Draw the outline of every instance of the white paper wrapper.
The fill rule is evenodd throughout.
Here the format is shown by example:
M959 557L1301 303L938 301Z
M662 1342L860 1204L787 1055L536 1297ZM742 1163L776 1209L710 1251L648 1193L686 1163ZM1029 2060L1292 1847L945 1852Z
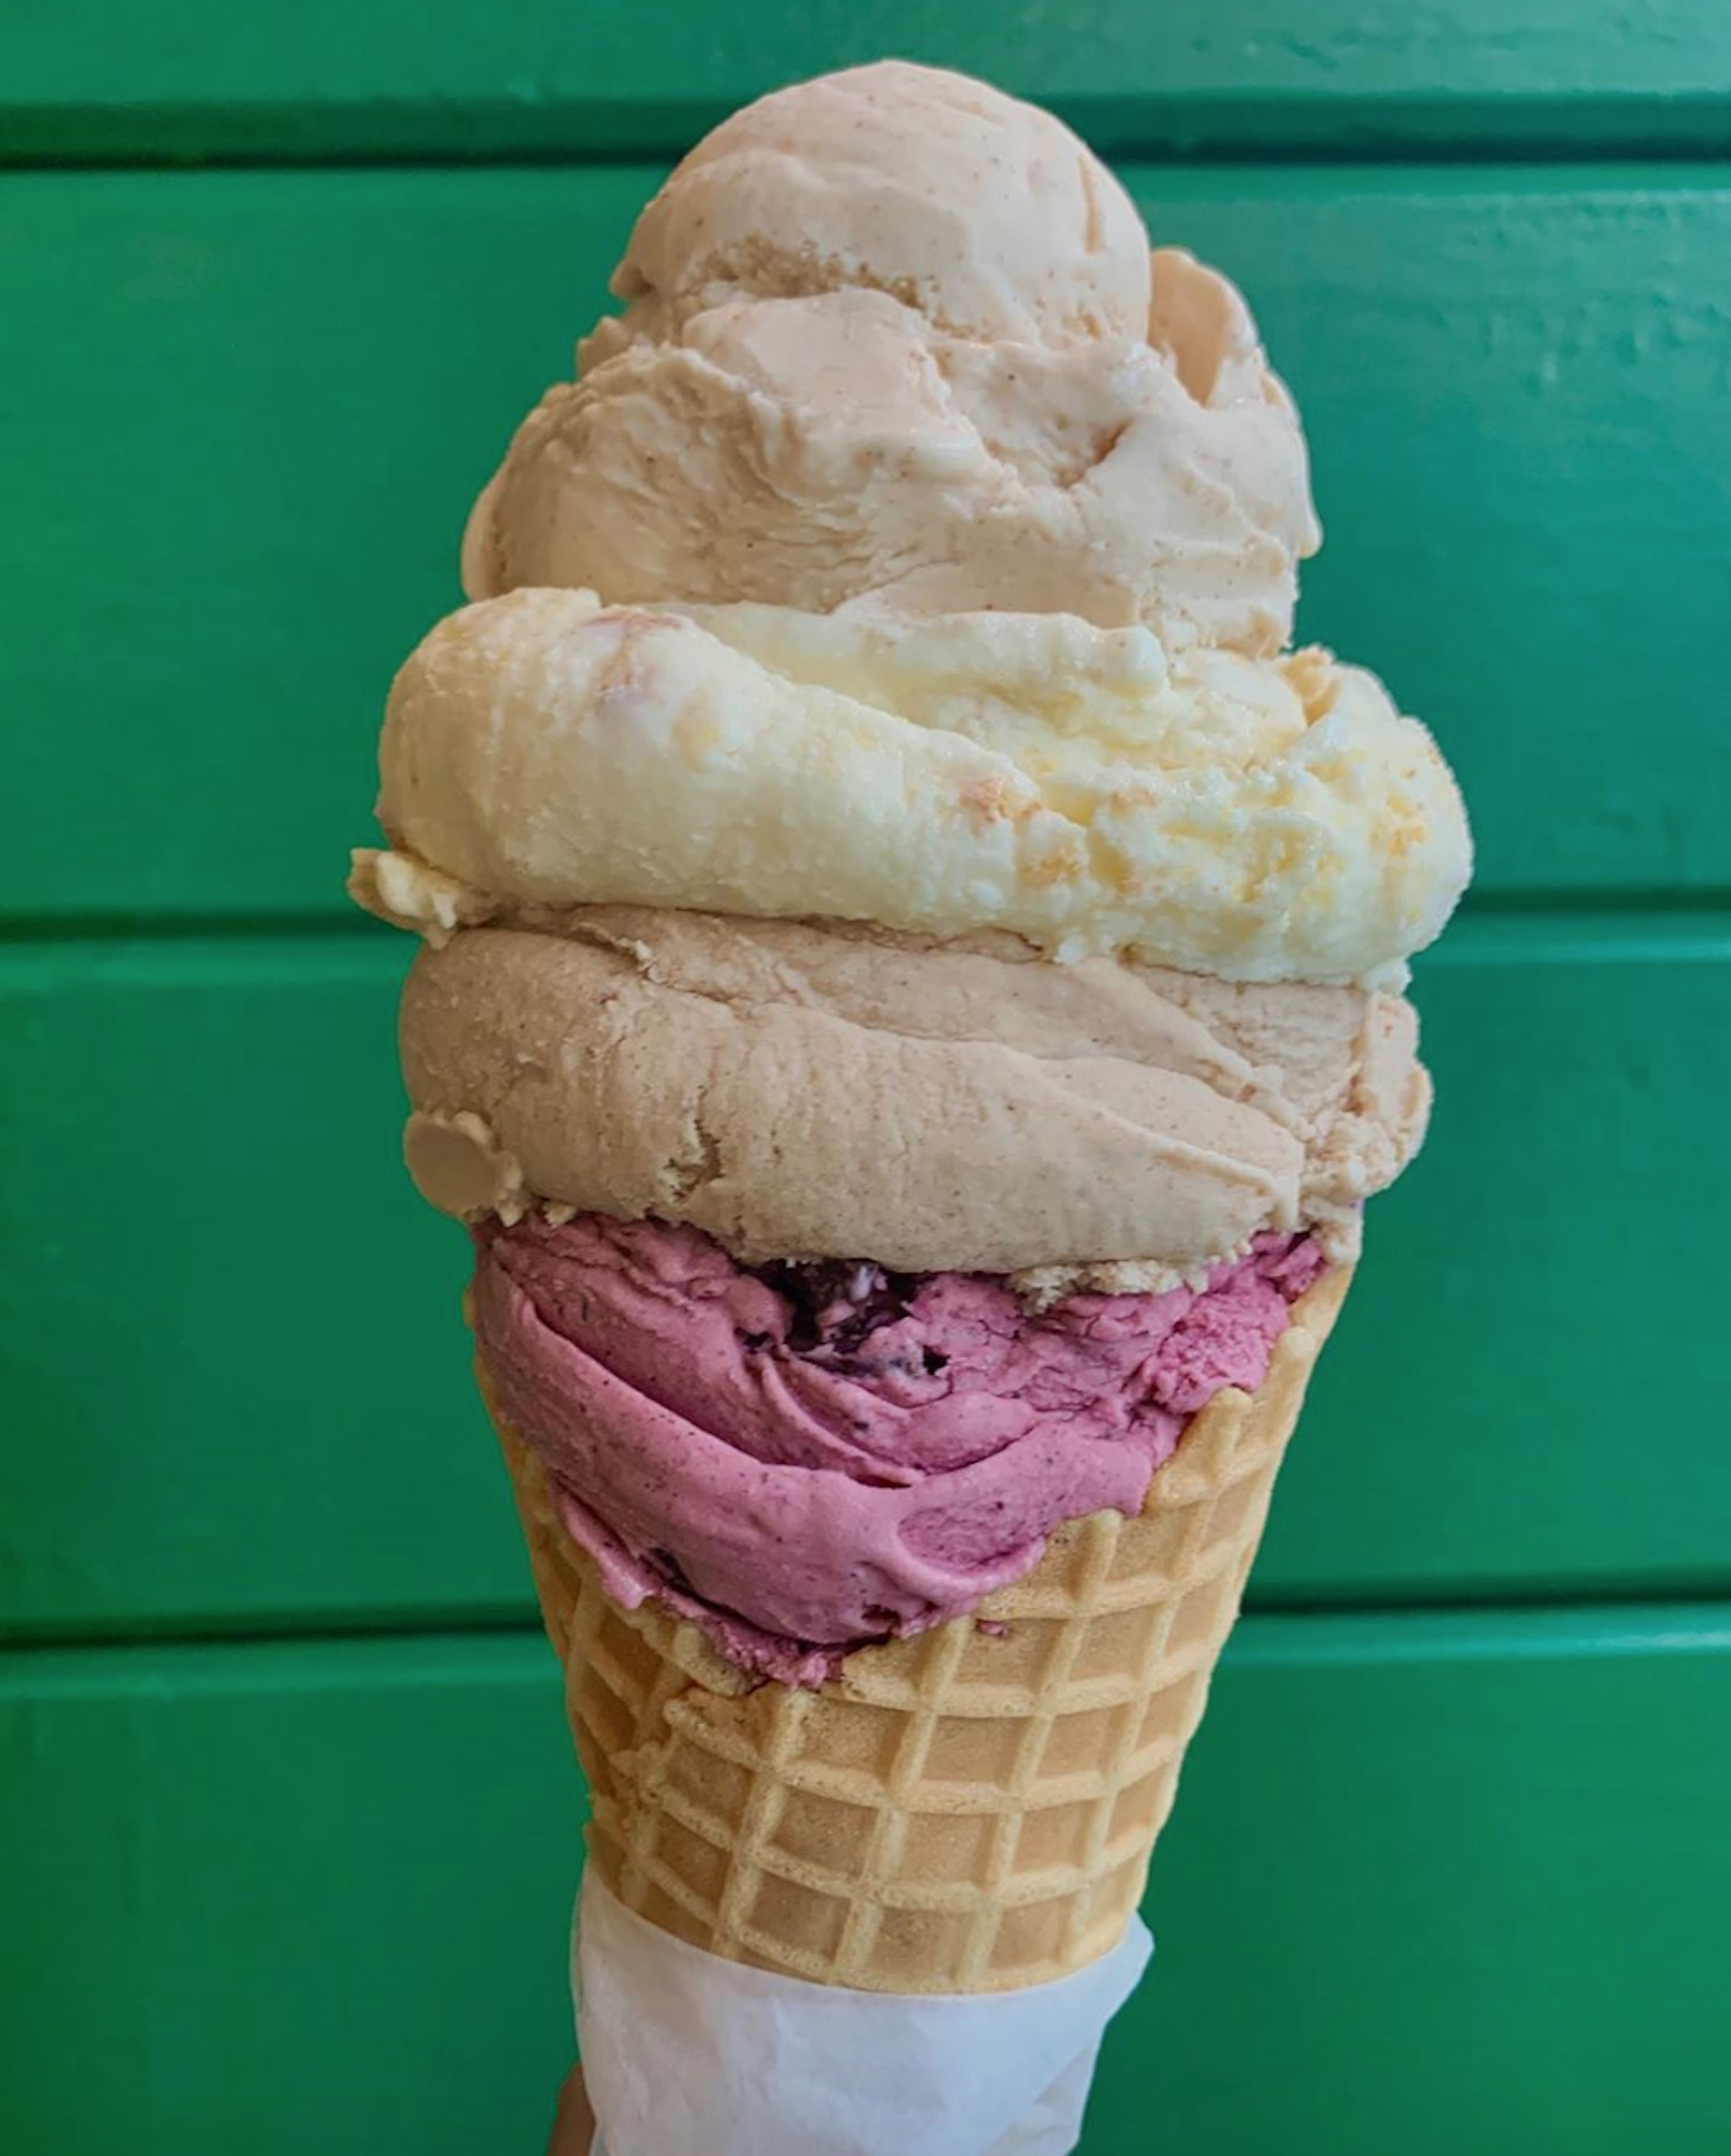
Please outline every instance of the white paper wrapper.
M1065 2156L1076 2147L1099 2046L1108 2022L1136 1985L1153 1948L1139 1919L1112 1953L1070 1977L1018 1991L978 1996L904 1997L822 1986L724 1961L676 1940L627 1910L591 1874L582 1886L572 1942L579 2048L599 2127L594 2156Z

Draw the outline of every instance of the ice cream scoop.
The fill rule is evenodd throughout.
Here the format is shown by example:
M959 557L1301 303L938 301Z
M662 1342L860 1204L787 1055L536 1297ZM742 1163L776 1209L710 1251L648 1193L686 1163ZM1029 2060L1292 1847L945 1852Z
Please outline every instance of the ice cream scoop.
M412 1101L407 1158L424 1195L460 1218L518 1217L535 1203L694 1223L749 1263L790 1255L873 1259L904 1270L1027 1274L1018 1285L1044 1299L1078 1285L1155 1289L1196 1276L1263 1231L1312 1228L1336 1262L1356 1256L1363 1199L1392 1180L1421 1139L1430 1100L1411 1005L1389 993L1280 983L1235 989L1191 975L1094 959L1055 966L1006 936L940 944L870 929L617 907L580 910L540 927L469 929L419 958L404 993L403 1069Z
M955 72L892 60L848 69L768 95L725 120L687 156L641 216L612 286L631 305L625 326L664 332L726 300L801 298L851 290L893 295L944 330L966 337L1056 344L1140 333L1147 314L1150 277L1142 224L1124 188L1080 140L1051 114Z
M653 1594L696 1620L726 1656L757 1675L807 1683L833 1673L845 1649L937 1623L1029 1572L1060 1522L1108 1507L1133 1515L1189 1417L1230 1383L1253 1390L1295 1302L1326 1264L1310 1241L1270 1235L1201 1284L1158 1296L1073 1296L1050 1312L1030 1315L1003 1282L976 1275L890 1276L873 1265L748 1271L697 1230L586 1215L556 1228L535 1219L482 1231L474 1301L478 1342L504 1412L548 1466L571 1532L597 1558L614 1599L631 1608Z
M410 658L393 688L382 746L380 817L408 865L397 874L411 905L415 862L438 873L429 920L458 884L462 918L614 901L750 916L839 916L938 936L1009 929L1061 959L1108 952L1235 980L1400 981L1406 957L1440 931L1467 878L1471 850L1459 792L1426 730L1399 714L1374 677L1311 650L1275 663L1200 649L1170 660L1145 629L1101 630L1070 616L985 613L872 626L785 609L605 607L591 593L525 589L449 617ZM356 895L371 897L375 870L364 863Z
M1124 190L1086 146L1051 116L952 74L885 62L777 93L728 121L684 160L642 216L614 287L631 304L581 342L579 380L552 388L521 428L472 519L464 548L464 586L478 599L527 585L592 588L606 600L761 601L809 610L926 614L986 608L1069 612L1106 627L1144 623L1175 648L1197 642L1271 654L1289 636L1298 562L1319 544L1298 419L1235 288L1177 248L1154 253Z

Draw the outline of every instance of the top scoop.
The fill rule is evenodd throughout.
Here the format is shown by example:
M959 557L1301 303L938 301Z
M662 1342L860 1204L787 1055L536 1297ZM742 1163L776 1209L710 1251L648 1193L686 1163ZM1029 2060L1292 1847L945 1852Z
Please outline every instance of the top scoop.
M1124 190L1078 139L1051 115L956 74L892 61L855 69L772 94L729 117L691 152L642 216L612 285L641 326L666 331L719 303L823 296L850 290L890 294L958 337L1056 344L1144 333L1150 285L1141 223Z
M733 116L686 158L641 218L613 288L630 305L580 345L581 380L553 388L524 424L472 522L464 554L465 588L478 599L524 585L589 586L608 600L755 601L826 613L842 605L930 614L989 608L1071 613L1107 628L1144 623L1174 647L1199 642L1262 654L1279 649L1290 631L1297 562L1318 545L1302 434L1236 290L1177 249L1150 255L1139 218L1117 180L1052 116L954 74L888 62L783 90Z

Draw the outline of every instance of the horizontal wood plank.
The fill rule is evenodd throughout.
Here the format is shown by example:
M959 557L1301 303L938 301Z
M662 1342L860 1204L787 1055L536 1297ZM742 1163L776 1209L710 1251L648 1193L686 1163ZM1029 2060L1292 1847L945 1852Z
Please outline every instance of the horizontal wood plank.
M1152 1877L1145 1910L1160 1945L1149 1982L1109 2038L1083 2156L1528 2156L1540 2148L1605 2156L1645 2144L1682 2156L1714 2156L1731 2123L1713 2032L1719 2023L1719 1921L1731 1881L1723 1821L1731 1761L1731 1636L1723 1610L1517 1618L1247 1620L1229 1653Z
M49 2156L168 2156L244 2148L252 2156L464 2156L539 2148L571 2040L564 1971L571 1897L581 1871L581 1797L545 1640L528 1635L469 1642L378 1642L0 1658L0 1817L21 1867L8 1884L3 1974L9 2068L0 2082L0 2148Z
M1338 1338L1318 1368L1303 1435L1284 1473L1253 1594L1319 1600L1555 1592L1621 1583L1695 1589L1731 1586L1731 1371L1708 1349L1721 1298L1717 1224L1731 1214L1731 1155L1716 1135L1717 1102L1731 1096L1731 924L1703 923L1697 931L1516 920L1461 922L1417 973L1424 1055L1437 1084L1435 1121L1425 1150L1404 1179L1367 1209L1366 1250Z
M653 174L597 171L18 177L0 201L0 316L12 326L13 393L0 418L14 510L0 530L0 619L15 726L10 778L45 811L21 824L0 871L0 913L18 917L335 913L346 844L368 837L373 744L388 679L422 630L456 600L455 547L468 502L540 388L563 372ZM1731 890L1731 706L1708 624L1731 608L1731 397L1725 394L1724 323L1731 318L1731 187L1634 173L1586 185L1552 177L1257 170L1132 173L1159 236L1193 244L1244 281L1308 415L1329 544L1310 574L1303 629L1385 672L1405 705L1431 721L1462 774L1481 840L1480 893Z
M23 1280L4 1305L3 1360L18 1442L0 1451L0 1623L180 1626L521 1615L530 1597L504 1471L474 1390L459 1301L469 1263L465 1237L419 1203L399 1168L402 1101L395 1065L393 998L406 952L383 938L259 951L244 946L16 954L4 961L0 1030L15 1047L1 1074L0 1236Z
M419 1203L400 1171L392 1002L406 952L383 932L346 941L44 947L0 963L0 1240L21 1260L0 1323L15 1445L0 1455L0 1622L23 1634L494 1618L527 1609L527 1579L497 1457L470 1384L458 1302L465 1240ZM1539 921L1463 923L1423 971L1418 989L1441 1103L1428 1150L1401 1186L1372 1205L1368 1254L1284 1480L1254 1592L1268 1601L1731 1589L1731 1373L1702 1350L1719 1327L1718 1224L1731 1214L1731 1162L1715 1138L1731 1089L1731 1031L1709 1020L1731 988L1731 933L1721 927Z
M650 34L629 12L543 0L494 8L468 0L379 0L358 12L328 0L276 0L239 11L217 0L180 0L171 18L137 0L101 0L93 9L19 9L7 32L0 136L12 157L561 153L678 149L730 108L781 82L891 53L970 70L1050 103L1113 147L1158 151L1334 145L1458 147L1462 141L1565 146L1724 141L1731 95L1731 23L1717 0L1449 0L1393 12L1378 0L1311 0L1301 11L1273 0L1181 0L1153 9L1134 0L930 3L930 0L763 0L735 9L673 0Z
M1720 2060L1722 1912L1731 1890L1731 1609L1643 1609L1512 1616L1247 1620L1232 1644L1151 1880L1146 1910L1160 1945L1149 1976L1109 2035L1083 2156L1142 2156L1151 2143L1174 2156L1452 2156L1566 2148L1571 2156L1718 2156L1728 2118ZM169 2156L243 2147L262 2156L456 2156L536 2147L569 2046L562 1959L581 1813L551 1656L524 1637L39 1653L0 1659L0 1825L23 1863L8 1906L8 2073L0 2079L0 2145L69 2156Z

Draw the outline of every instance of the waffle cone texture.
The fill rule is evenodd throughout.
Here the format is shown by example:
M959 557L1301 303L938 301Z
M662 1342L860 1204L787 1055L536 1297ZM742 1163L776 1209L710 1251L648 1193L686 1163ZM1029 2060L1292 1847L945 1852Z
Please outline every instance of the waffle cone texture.
M1106 1511L1058 1528L1034 1571L965 1617L847 1656L837 1678L817 1691L754 1681L720 1656L696 1628L653 1601L629 1611L609 1600L590 1557L564 1532L540 1462L497 1412L549 1635L563 1663L569 1717L592 1795L588 1860L624 1904L678 1938L724 1958L822 1984L903 1994L986 1993L1035 1984L1081 1969L1116 1944L1140 1898L1151 1854L1262 1531L1275 1476L1351 1276L1328 1274L1299 1300L1256 1394L1224 1390L1192 1419L1134 1519Z

